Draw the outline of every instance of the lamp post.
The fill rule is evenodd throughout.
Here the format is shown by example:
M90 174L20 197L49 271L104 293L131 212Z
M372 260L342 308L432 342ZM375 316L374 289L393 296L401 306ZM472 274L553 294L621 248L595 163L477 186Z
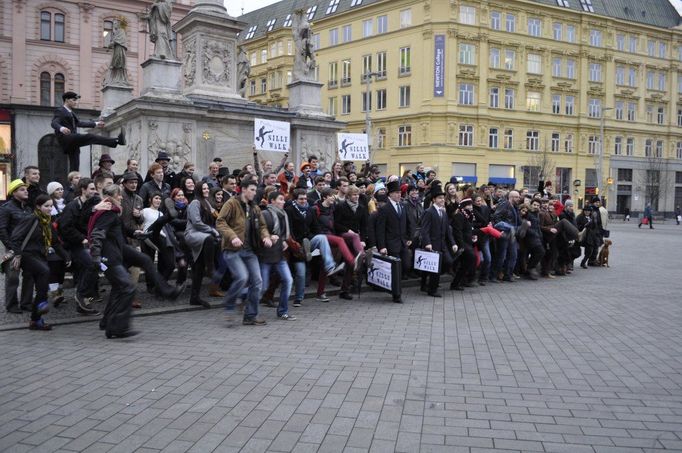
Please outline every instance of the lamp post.
M605 137L604 138L605 117L604 115L606 111L613 110L613 107L603 107L601 111L600 126L600 137L599 152L597 164L597 193L601 200L603 197L602 192L603 170L603 166L604 152L603 154Z
M372 161L372 135L371 126L372 128L370 112L371 108L371 87L372 77L376 77L380 74L376 72L369 72L364 74L365 79L367 84L366 88L365 101L365 122L366 132L368 139L368 153L370 164Z

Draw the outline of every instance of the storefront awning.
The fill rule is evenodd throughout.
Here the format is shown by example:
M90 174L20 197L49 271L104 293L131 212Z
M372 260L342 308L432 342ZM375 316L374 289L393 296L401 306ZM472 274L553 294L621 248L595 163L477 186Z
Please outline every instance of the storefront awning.
M450 178L450 182L454 184L461 183L465 183L476 184L477 182L477 176L453 176Z
M489 179L490 184L509 185L515 185L516 183L516 178L508 178L494 177Z

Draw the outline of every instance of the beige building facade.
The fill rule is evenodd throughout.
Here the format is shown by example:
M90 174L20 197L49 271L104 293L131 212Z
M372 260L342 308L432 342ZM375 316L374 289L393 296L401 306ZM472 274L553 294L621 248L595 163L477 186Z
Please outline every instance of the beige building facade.
M325 84L322 95L324 110L348 124L348 131L366 131L368 116L371 121L372 160L391 173L400 173L421 163L437 170L442 180L454 175L467 182L504 184L534 190L539 179L550 180L555 189L580 201L600 190L612 212L641 211L647 202L660 212L672 213L682 201L682 32L678 27L680 16L666 0L641 2L626 0L451 1L377 0L333 0L297 2L286 0L239 18L249 24L240 37L249 54L252 70L246 95L258 103L286 107L293 51L289 19L293 7L303 8L313 25L319 81Z

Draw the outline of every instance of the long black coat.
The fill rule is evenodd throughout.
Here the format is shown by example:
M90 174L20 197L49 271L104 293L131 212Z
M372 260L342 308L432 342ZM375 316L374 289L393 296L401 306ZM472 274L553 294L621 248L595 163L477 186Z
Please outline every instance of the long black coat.
M445 212L440 217L436 207L432 206L426 210L422 219L422 225L420 235L421 246L431 245L433 251L444 253L448 255L452 247L455 243L452 230L449 224L449 220Z
M360 235L361 241L367 243L368 239L368 228L369 214L366 206L359 204L355 212L351 208L345 201L336 204L334 215L334 229L337 234L342 234L352 230Z
M402 213L399 217L391 202L388 202L379 209L379 214L376 224L376 245L379 250L386 248L390 256L400 256L401 252L407 247L407 242L411 237L411 232L407 220L407 214L403 207Z

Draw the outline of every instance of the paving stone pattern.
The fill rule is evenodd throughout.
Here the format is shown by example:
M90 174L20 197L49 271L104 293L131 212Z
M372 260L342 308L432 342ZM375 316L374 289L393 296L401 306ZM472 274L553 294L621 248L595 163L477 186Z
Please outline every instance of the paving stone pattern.
M0 452L337 452L483 452L487 451L614 452L682 451L682 319L679 256L682 245L682 228L665 224L652 231L621 224L613 226L612 268L577 270L572 277L489 286L458 293L445 291L442 300L422 296L415 287L406 290L403 305L391 304L389 296L365 291L359 300L322 303L306 300L303 307L291 310L300 318L293 322L277 321L272 308L265 313L269 325L226 328L220 310L205 310L139 318L134 321L143 334L130 340L106 340L95 323L63 325L50 332L0 331Z

